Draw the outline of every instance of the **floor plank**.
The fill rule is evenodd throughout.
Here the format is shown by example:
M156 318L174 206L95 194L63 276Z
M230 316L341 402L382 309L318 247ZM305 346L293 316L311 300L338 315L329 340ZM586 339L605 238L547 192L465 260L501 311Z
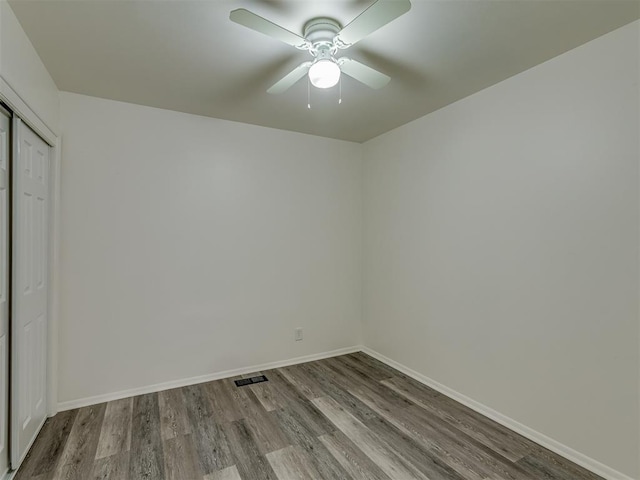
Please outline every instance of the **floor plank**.
M333 399L329 397L322 397L313 401L324 414L361 450L382 470L390 477L396 479L411 479L430 480L414 467L408 464L383 445L383 441L377 437L362 423L343 408Z
M28 479L30 477L38 477L43 480L49 480L53 477L54 473L69 437L70 432L77 416L78 409L59 413L54 418L47 419L36 441L24 461L23 465L16 476L14 480Z
M165 479L164 470L164 455L160 429L160 418L158 400L158 395L154 393L134 397L132 424L131 455L129 465L129 479L134 480L161 480Z
M266 456L270 464L279 480L322 480L322 478L313 465L312 461L305 452L296 445L292 445L283 449L268 453Z
M389 476L354 444L349 438L340 431L337 431L330 435L324 435L319 438L325 446L341 465L350 476L355 480L390 480Z
M270 381L238 388L231 378L106 403L60 413L46 422L15 478L19 480L291 480L299 479L357 480L603 480L596 475L363 353L359 352L342 356L247 375L264 374Z
M95 460L93 466L91 473L87 480L129 480L129 466L130 456L128 450L117 454Z
M204 480L242 480L236 466L234 465L223 470L217 471L207 475L204 478Z
M429 387L411 385L406 383L399 387L397 385L401 380L396 379L390 381L384 380L382 384L393 389L433 415L439 418L502 455L509 460L515 462L531 453L531 448L527 440L503 426L496 423L465 406L439 393L424 395Z
M198 461L198 455L194 445L192 435L181 435L165 440L163 445L164 455L165 476L167 480L201 479L205 475L202 470Z
M130 450L131 436L131 425L133 405L133 398L128 398L107 403L105 414L102 425L96 453L96 459L104 458L122 452L126 452Z
M208 390L215 416L223 422L230 422L242 419L244 416L232 394L233 386L228 382L222 380L218 381L210 382L204 385Z
M92 469L99 438L101 427L106 409L106 404L102 404L81 408L78 412L53 478L55 479L74 480L84 480L90 476Z
M195 385L184 388L187 413L190 421L193 438L201 471L206 474L232 466L234 462L224 431L214 417L212 402L207 394L208 390L205 385Z
M304 421L300 419L296 411L285 409L280 409L273 412L272 414L277 420L280 427L285 434L292 445L298 446L308 453L315 468L323 478L339 480L346 480L351 479L349 475L321 441L319 437L315 436L313 431L307 427Z
M166 440L191 433L191 429L185 404L183 390L178 388L161 392L158 393L161 428L161 436L163 440Z
M302 393L307 399L312 400L326 395L326 392L319 387L316 382L309 378L308 374L298 365L291 366L279 369L280 374L284 377Z
M227 434L240 476L244 480L277 480L275 473L267 460L261 453L249 430L245 420L238 420L225 425L227 429Z
M268 381L248 386L248 387L254 394L266 411L274 411L275 409L283 407L286 403L280 393L271 381ZM255 372L247 376L249 378L265 374L262 372Z

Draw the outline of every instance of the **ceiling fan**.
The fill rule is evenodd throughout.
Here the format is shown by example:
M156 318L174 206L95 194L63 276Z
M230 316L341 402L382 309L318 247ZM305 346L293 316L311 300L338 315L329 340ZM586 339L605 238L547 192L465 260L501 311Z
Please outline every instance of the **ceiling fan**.
M230 19L234 22L298 48L309 52L313 58L301 64L267 90L271 94L283 93L306 75L316 88L329 88L335 86L343 73L374 89L382 88L390 81L390 77L374 69L347 57L336 57L339 50L347 49L362 39L410 10L411 4L409 0L378 0L343 28L335 19L323 17L314 18L305 23L303 36L298 35L260 16L245 9L235 9L230 14Z

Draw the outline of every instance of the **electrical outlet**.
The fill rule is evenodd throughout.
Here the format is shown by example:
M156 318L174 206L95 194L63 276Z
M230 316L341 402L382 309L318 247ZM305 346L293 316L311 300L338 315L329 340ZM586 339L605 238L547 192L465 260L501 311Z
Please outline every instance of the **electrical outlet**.
M302 341L303 339L303 332L302 328L296 328L295 331L295 341Z

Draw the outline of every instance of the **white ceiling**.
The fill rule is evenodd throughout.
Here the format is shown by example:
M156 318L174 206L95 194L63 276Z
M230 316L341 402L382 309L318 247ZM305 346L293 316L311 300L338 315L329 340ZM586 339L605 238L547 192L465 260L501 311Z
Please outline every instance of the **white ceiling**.
M210 1L13 0L12 7L60 90L260 125L361 142L399 126L522 71L639 18L640 3L635 0L413 0L411 11L349 49L347 55L392 76L391 84L376 92L344 76L342 105L337 105L337 88L326 91L312 89L312 110L307 110L307 82L303 80L280 96L266 94L266 89L307 58L308 54L231 22L228 17L232 9L245 7L299 34L305 22L315 16L331 16L345 25L367 7L373 0L313 1L258 0Z

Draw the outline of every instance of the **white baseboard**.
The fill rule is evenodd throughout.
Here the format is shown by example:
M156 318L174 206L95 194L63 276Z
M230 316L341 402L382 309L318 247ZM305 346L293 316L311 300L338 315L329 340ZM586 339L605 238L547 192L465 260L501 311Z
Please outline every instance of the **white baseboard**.
M68 401L58 403L58 411L64 411L144 394L153 393L175 388L183 387L255 372L288 366L332 357L357 352L362 350L362 346L352 346L331 351L314 354L258 365L249 366L200 376L160 383L127 390Z
M462 404L577 464L602 477L607 480L634 480L634 479L575 450L472 399L365 346L353 346L336 350L258 365L249 366L205 375L151 385L128 390L58 403L58 411L63 411L130 397L145 394L227 378L259 371L283 367L361 351L369 355ZM13 477L10 472L4 480L9 480Z
M381 354L367 347L362 347L363 352L392 367L443 394L508 428L596 474L607 480L635 480L630 477L579 452L551 438L464 395Z

